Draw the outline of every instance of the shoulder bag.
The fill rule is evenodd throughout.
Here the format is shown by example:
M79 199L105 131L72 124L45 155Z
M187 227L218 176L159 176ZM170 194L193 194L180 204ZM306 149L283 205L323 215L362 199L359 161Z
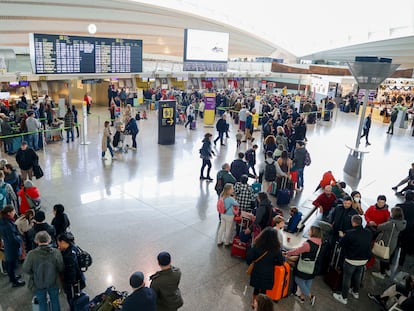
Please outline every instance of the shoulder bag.
M385 245L385 244L384 240L380 239L377 239L374 244L372 249L372 253L376 256L380 258L385 260L389 260L390 258L390 244L393 234L395 227L395 223L393 223L393 226L390 237L389 238L388 244Z
M259 262L268 252L267 250L265 253L264 253L258 258L251 263L248 268L246 272L249 276L251 274L254 268L255 263Z
M316 261L317 261L321 246L319 246L315 256L314 260L312 260L309 258L302 258L302 254L299 258L299 260L297 266L297 270L303 273L311 275L314 273Z

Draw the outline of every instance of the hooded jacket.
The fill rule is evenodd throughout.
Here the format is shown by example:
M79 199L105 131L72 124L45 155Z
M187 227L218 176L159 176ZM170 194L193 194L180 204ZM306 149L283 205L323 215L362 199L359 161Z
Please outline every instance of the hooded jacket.
M377 239L378 240L383 240L385 245L390 247L390 254L391 254L395 251L397 244L398 239L400 232L404 230L406 227L407 222L404 220L399 220L393 219L391 218L390 220L382 224L378 225L377 229L381 232L380 233Z
M172 266L168 269L159 271L150 277L151 283L150 287L156 292L157 298L157 311L175 311L183 305L183 301L179 287L181 277L181 273L180 269Z

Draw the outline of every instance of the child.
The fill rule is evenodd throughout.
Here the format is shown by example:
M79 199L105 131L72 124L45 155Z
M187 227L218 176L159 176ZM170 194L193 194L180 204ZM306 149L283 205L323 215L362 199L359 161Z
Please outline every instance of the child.
M147 119L147 115L146 110L144 110L142 116L142 118L146 120Z
M240 130L238 130L236 136L237 148L239 148L241 144L243 135Z
M70 224L70 223L69 219L67 215L64 211L64 206L61 204L57 204L53 206L54 217L51 223L54 227L55 228L56 236L58 236L63 233L69 228Z
M292 233L297 232L298 228L298 226L302 218L302 213L298 211L297 207L293 206L290 209L290 216L291 216L288 222L288 224L286 228L286 231Z

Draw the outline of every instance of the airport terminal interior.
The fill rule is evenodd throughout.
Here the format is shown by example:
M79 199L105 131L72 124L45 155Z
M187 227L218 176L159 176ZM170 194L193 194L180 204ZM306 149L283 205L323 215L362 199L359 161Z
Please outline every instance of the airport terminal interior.
M264 164L262 127L258 126L253 133L254 140L235 145L239 126L232 117L229 123L229 138L213 146L211 181L200 179L200 149L206 132L217 138L216 122L220 111L197 118L194 130L174 121L173 143L158 143L167 130L162 124L162 107L152 99L144 100L143 91L149 88L164 95L197 90L201 93L235 92L258 95L255 108L261 107L263 98L287 96L292 107L302 107L307 100L317 102L319 114L316 121L307 124L306 145L312 160L304 170L304 188L295 191L291 203L279 207L287 220L290 206L297 206L304 215L311 211L312 202L322 190L314 191L324 173L330 169L337 179L346 183L346 191L360 190L362 210L376 203L377 195L385 195L390 209L405 200L391 188L406 176L413 162L414 146L413 110L414 84L414 6L409 0L401 2L408 9L398 8L404 18L391 17L385 10L375 9L375 20L370 25L352 26L351 20L362 20L370 8L368 4L355 13L358 2L353 0L339 15L345 22L334 34L319 20L304 34L305 23L279 35L264 21L275 18L262 11L269 4L269 12L278 10L277 6L261 0L253 11L256 24L243 22L250 16L235 0L222 3L212 0L210 6L196 1L112 1L74 0L69 4L62 0L41 1L0 1L0 100L14 107L24 93L31 104L48 96L55 102L57 115L68 103L77 107L81 135L68 143L66 139L48 140L37 153L45 176L32 181L41 193L41 207L50 223L54 204L63 204L71 223L70 228L79 246L91 254L94 262L85 273L87 287L83 290L92 298L114 285L117 290L131 292L129 277L135 270L144 272L146 287L150 284L149 276L159 270L157 255L164 250L171 254L173 266L180 267L182 274L180 288L184 302L183 311L226 311L251 310L253 289L249 284L246 261L230 255L230 247L217 245L217 233L220 225L217 212L216 175L224 163L230 163L254 144L258 145L256 170ZM78 39L63 36L82 36L91 47L102 36L100 49L107 44L124 44L135 51L140 58L139 64L113 60L125 54L112 55L114 73L106 72L102 62L82 69L57 67L52 70L30 52L29 33L36 42L50 43L54 35L71 44ZM301 303L291 295L274 303L274 310L381 310L380 306L368 298L368 293L379 294L394 281L390 278L378 279L371 274L380 268L377 260L374 266L365 271L359 298L348 297L348 305L341 304L333 298L331 289L320 275L316 277L311 291L316 297L316 304ZM112 85L114 90L128 89L133 118L139 111L137 148L116 151L113 158L101 155L104 122L111 119L108 107L107 88ZM359 87L347 65L358 56L377 56L385 66L399 65L397 73L391 70L369 95ZM344 167L360 133L362 111L344 110L350 100L348 95L352 96L373 113L368 145L363 137L356 151L363 154L361 176L344 172ZM226 51L225 59L209 59L205 62L191 56L189 28L224 33L225 51L218 45L214 46L213 57ZM32 311L33 294L26 286L13 288L6 275L0 273L0 311ZM392 135L387 134L391 105L407 113L407 120L399 118ZM295 18L295 5L303 5L295 21L308 19L312 5L293 1L285 7ZM414 257L410 254L398 271L414 274ZM323 99L332 97L335 103L330 119L323 118L326 113ZM16 166L15 154L8 155L1 145L0 158ZM303 232L297 233L296 238L308 237L307 229L318 220L314 214ZM86 114L84 94L92 97L91 114ZM278 30L292 20L282 16L274 25ZM60 297L62 310L70 310L62 291ZM319 1L325 12L333 5L327 1ZM124 145L132 146L131 136L126 134ZM323 12L331 24L338 19ZM389 17L387 28L377 21ZM272 203L276 206L276 198L271 196ZM21 264L16 271L23 273ZM110 126L113 135L117 128Z

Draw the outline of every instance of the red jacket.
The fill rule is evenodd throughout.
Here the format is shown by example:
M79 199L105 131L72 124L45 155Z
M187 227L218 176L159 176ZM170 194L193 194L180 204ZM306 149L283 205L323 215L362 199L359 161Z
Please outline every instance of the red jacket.
M390 212L387 205L383 208L382 209L378 209L377 210L376 205L371 205L366 211L364 215L367 223L371 221L373 221L378 225L382 224L388 221L390 217Z
M335 194L331 193L332 194L328 197L325 193L321 193L313 202L312 204L317 207L320 206L322 206L324 214L330 211L333 205L337 198L336 198Z
M336 184L336 181L332 173L330 172L326 172L323 174L322 181L321 179L320 184L321 188L323 188L328 185L331 185L331 181L333 186L334 185Z
M30 198L34 199L38 199L40 198L40 194L38 188L36 187L24 188L24 187L20 189L17 194L20 199L20 214L24 214L26 211L30 209L30 207L27 201L27 199L25 195L25 191Z

